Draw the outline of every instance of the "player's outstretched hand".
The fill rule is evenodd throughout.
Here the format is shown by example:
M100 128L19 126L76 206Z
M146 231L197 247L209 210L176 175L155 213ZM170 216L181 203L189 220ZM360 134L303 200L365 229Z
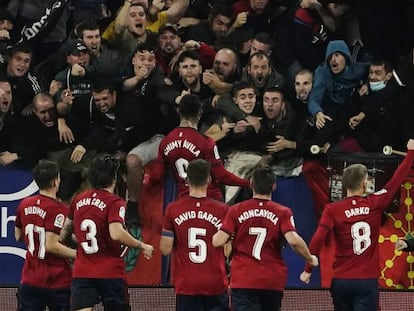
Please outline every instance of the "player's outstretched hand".
M398 239L395 244L395 249L398 250L402 250L406 248L407 248L408 245L407 245L406 241L402 240L403 239Z
M142 248L143 254L146 259L150 259L151 258L153 254L154 248L152 245L148 244L142 242Z
M312 273L311 273L304 271L303 271L300 276L300 279L303 283L308 284L309 284L311 277Z

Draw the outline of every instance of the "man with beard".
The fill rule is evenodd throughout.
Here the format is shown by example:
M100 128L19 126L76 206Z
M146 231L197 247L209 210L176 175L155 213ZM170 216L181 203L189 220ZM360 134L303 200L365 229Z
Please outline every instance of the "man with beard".
M217 117L215 109L211 104L211 102L215 94L208 85L206 85L201 77L202 68L200 62L200 56L194 51L189 50L181 53L178 59L178 77L173 82L173 88L177 91L175 102L177 106L183 96L190 93L196 95L201 100L203 109L202 110L202 116L199 124L202 126L206 124L208 126L212 124Z
M177 26L168 23L161 27L158 36L158 46L159 48L156 52L156 59L158 64L166 75L170 75L173 70L173 67L176 60L183 51L190 50L197 52L200 56L200 62L203 68L211 68L216 52L212 47L201 41L190 40L182 44Z
M158 45L159 49L156 52L156 59L159 65L163 70L166 75L170 74L172 70L171 65L171 61L176 54L179 50L181 45L181 39L179 35L178 30L174 25L168 23L160 28L158 36Z
M203 82L209 86L216 94L223 94L227 93L231 91L233 82L239 80L239 74L238 76L239 68L238 69L239 64L237 55L233 49L228 47L224 47L218 50L214 58L212 70L206 70L203 74Z
M317 144L314 140L315 130L316 132L315 122L314 118L310 115L307 109L307 104L312 87L313 73L307 69L303 69L296 73L294 87L295 91L294 98L291 98L290 102L295 113L295 117L292 122L294 122L297 133L295 137L292 136L290 140L283 136L279 135L276 137L277 141L272 144L272 149L280 151L287 149L295 149L304 157L310 157L310 149L312 145Z
M180 54L177 62L178 66L178 75L177 79L173 80L173 88L181 94L184 90L198 96L200 100L209 102L214 95L214 92L205 84L201 78L202 68L200 62L200 57L196 52L192 51L185 51ZM178 104L180 98L177 98L176 103Z
M260 51L251 55L248 62L244 75L241 79L252 83L260 94L258 94L261 98L265 89L270 86L283 87L284 79L282 75L275 70L272 66L271 61L268 54L262 51Z
M283 76L276 71L271 65L271 62L268 54L260 51L251 55L249 58L247 66L242 77L242 81L246 82L254 86L256 90L256 105L254 115L263 116L263 94L265 89L269 87L281 87L284 82ZM229 96L220 96L217 102L217 108L225 113L231 113L231 118L238 120L240 119L240 115L235 111L234 106Z
M231 24L233 12L231 7L232 6L224 2L216 2L208 16L208 20L200 23L196 25L188 27L187 31L185 36L186 40L197 40L201 38L208 45L216 47L223 42L227 35L229 28Z
M261 153L266 155L262 159L263 164L272 166L277 176L290 177L299 175L301 170L302 159L298 157L296 151L291 149L287 149L281 150L276 146L280 136L290 140L294 140L297 134L297 129L294 120L295 114L289 102L285 100L285 96L282 90L276 87L270 87L265 90L263 98L263 104L264 116L261 120L261 125L258 133L257 148Z
M241 34L235 36L241 36L241 47L239 49L239 56L240 60L241 68L244 68L247 64L249 57L255 53L260 52L264 52L270 57L272 57L272 51L274 43L271 37L268 33L262 32L254 34L254 37L252 31L250 36L246 35L250 33L248 31L237 31ZM237 42L240 42L238 39Z

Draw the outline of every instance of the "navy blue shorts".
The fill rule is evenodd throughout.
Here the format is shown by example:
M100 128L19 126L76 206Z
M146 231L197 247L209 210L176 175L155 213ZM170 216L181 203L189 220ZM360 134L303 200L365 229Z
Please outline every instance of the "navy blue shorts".
M228 295L225 293L221 295L188 295L176 294L176 311L229 311L229 306Z
M60 289L48 289L40 288L25 284L21 284L17 294L18 304L18 310L21 311L41 311L45 310L46 306L48 307L50 311L69 311L70 292L70 288Z
M331 294L334 302L335 310L348 311L346 310L355 311L377 311L379 306L379 302L378 279L333 279L331 286Z
M78 310L83 308L92 307L101 301L104 307L110 310L129 310L129 298L127 285L124 279L104 279L82 278L74 278L72 281L71 305L69 310L73 311Z
M279 311L281 307L281 303L283 295L282 291L271 290L257 289L235 289L231 289L231 311Z

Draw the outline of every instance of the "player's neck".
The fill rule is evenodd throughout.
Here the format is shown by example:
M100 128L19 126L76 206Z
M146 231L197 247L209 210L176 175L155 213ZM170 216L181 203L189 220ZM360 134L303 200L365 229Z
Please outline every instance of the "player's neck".
M253 197L255 199L267 200L271 200L271 193L270 195L254 194Z
M205 187L191 187L189 190L189 196L196 198L202 198L207 196L207 188Z
M115 192L116 180L114 180L112 184L110 186L106 187L103 187L99 189L112 193L114 193Z
M116 187L112 186L108 186L110 187L103 188L101 189L107 191L111 193L114 193L114 188Z
M52 188L48 189L40 190L39 193L40 195L45 196L50 198L55 199L57 198L56 193L56 189Z
M197 129L197 124L189 120L186 120L184 119L180 121L180 123L179 127L188 127L192 128Z
M347 197L358 196L364 196L365 192L363 188L353 191L349 190L347 190Z

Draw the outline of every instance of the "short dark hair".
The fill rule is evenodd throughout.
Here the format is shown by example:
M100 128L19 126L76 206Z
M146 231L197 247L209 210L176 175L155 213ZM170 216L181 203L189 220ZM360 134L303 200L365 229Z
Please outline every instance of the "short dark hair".
M199 117L201 109L201 102L197 95L193 94L185 94L181 99L179 103L178 112L180 116L181 117L187 119L195 119Z
M99 155L93 160L88 172L88 179L92 187L100 189L110 187L117 179L117 173L120 165L119 161L110 155L105 153Z
M132 55L136 55L139 52L149 51L151 53L155 53L157 49L157 47L155 43L151 40L147 40L147 41L139 43L135 49Z
M386 73L388 73L392 72L393 68L393 66L392 62L384 58L375 58L371 63L371 65L378 66L384 66L384 69Z
M271 37L268 33L263 32L259 32L254 35L253 40L255 40L264 44L270 45L271 50L273 46L273 41Z
M0 75L0 82L4 83L8 83L11 84L10 81L6 75Z
M210 12L209 16L212 18L213 18L219 15L225 16L231 19L232 21L234 15L232 6L226 1L216 1L213 6Z
M32 49L29 45L23 43L20 43L13 45L11 49L10 48L9 56L12 57L17 53L22 52L20 53L32 54L33 50Z
M82 22L83 23L78 24L77 28L76 29L76 33L78 37L79 38L83 40L84 31L89 30L99 30L100 32L100 28L96 20L92 18L91 20Z
M142 7L146 15L148 15L148 9L144 7L144 5L140 3L131 3L130 8L133 7L138 6Z
M109 90L110 93L113 93L115 91L116 87L115 88L115 83L111 77L103 76L100 75L100 76L93 79L91 84L91 88L92 92L101 92L105 90Z
M285 95L284 91L280 88L276 86L272 86L265 88L265 89L263 93L264 94L268 92L271 93L278 93L282 95L284 101L285 99Z
M255 94L256 93L256 89L255 89L254 85L249 82L243 81L238 81L233 84L232 92L232 96L235 97L236 97L239 91L243 89L251 88L255 90Z
M342 182L343 186L346 190L349 190L353 191L358 190L359 187L361 182L366 178L367 174L367 168L365 165L361 164L353 164L344 169L342 178Z
M179 64L185 60L186 58L190 58L190 59L199 61L200 63L200 57L198 53L190 50L185 50L187 51L183 51L179 56L177 62L177 64Z
M264 167L259 167L254 170L252 178L252 188L255 193L261 195L268 195L272 193L273 191L273 186L276 181L276 176L270 167L266 166Z
M253 54L248 58L248 62L247 66L249 67L251 66L251 62L253 58L257 57L259 59L263 59L263 58L267 59L269 65L271 68L271 60L268 54L267 54L262 51L259 51Z
M187 168L187 180L189 185L197 187L206 185L208 182L208 178L210 175L210 171L211 167L210 163L203 159L197 159L190 162Z
M40 190L45 190L51 188L53 185L53 181L58 178L59 174L59 167L58 165L55 161L43 159L38 162L38 163L34 168L32 172L33 172L34 179Z

